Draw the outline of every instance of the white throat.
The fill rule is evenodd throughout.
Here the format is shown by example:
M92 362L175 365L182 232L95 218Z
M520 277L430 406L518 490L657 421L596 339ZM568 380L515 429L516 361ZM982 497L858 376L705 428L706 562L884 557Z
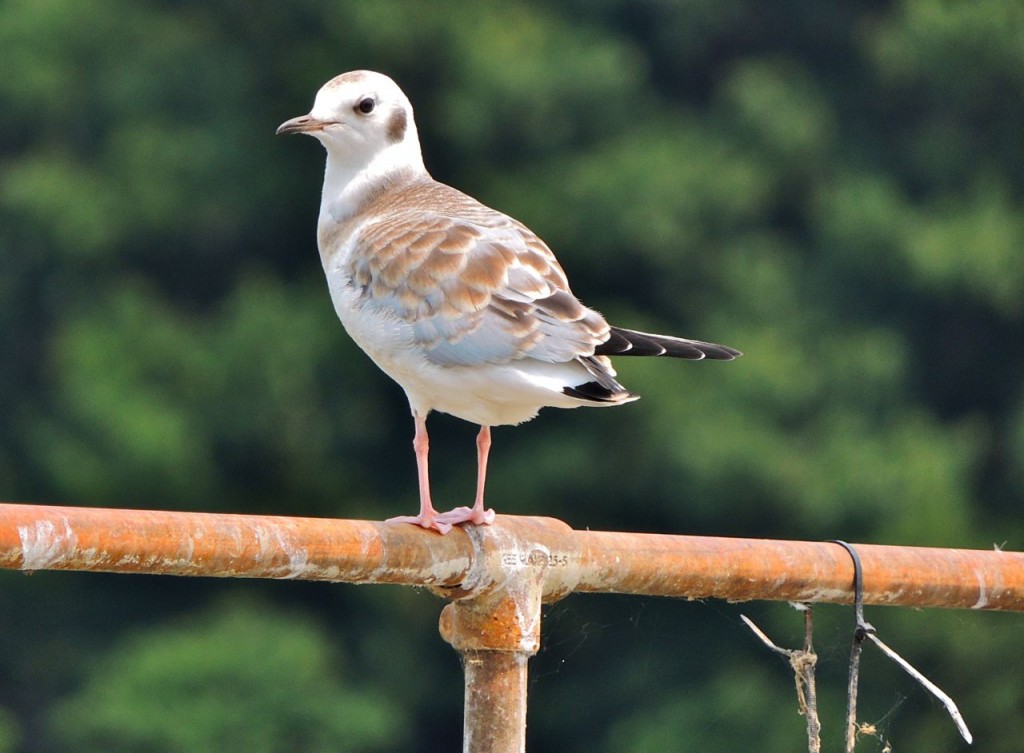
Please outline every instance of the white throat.
M336 150L328 149L321 205L321 221L329 218L337 222L345 221L358 209L368 195L389 180L403 180L427 175L415 131L410 131L401 142L388 145L365 160L354 159L352 154L341 154Z

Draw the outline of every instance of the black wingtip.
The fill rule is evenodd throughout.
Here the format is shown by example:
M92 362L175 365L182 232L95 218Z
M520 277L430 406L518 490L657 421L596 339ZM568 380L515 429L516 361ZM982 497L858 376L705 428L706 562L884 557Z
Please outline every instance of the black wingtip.
M726 361L733 360L743 354L739 350L720 344L641 332L612 326L607 340L595 349L595 355L618 356L663 356L695 360L705 359Z
M607 403L617 403L637 399L640 395L621 389L617 390L609 388L595 381L591 381L579 385L563 387L563 394L575 398L592 402Z
M730 361L742 356L744 354L737 349L725 345L706 343L701 344L708 347L705 348L705 358L712 360L717 360Z

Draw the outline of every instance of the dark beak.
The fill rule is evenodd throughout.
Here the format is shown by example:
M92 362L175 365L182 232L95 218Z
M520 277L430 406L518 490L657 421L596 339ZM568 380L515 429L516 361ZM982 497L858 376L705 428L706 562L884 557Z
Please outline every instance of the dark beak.
M305 115L290 119L281 124L276 131L276 135L295 133L307 133L321 130L325 124L323 121L318 120L307 114Z

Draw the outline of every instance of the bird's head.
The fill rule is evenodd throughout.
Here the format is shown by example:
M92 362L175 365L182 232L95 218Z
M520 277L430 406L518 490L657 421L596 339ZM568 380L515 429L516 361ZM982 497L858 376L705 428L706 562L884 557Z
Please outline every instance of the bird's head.
M397 84L388 76L370 71L352 71L332 78L317 93L313 107L309 113L286 121L277 128L276 134L303 133L316 137L327 150L329 157L337 159L349 167L357 169L370 164L387 153L387 161L397 166L422 166L418 136L413 117L412 105Z

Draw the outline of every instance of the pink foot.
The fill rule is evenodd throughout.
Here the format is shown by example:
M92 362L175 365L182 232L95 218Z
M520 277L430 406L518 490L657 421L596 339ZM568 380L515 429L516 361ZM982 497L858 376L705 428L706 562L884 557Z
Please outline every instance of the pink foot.
M495 518L495 514L492 509L484 510L485 509L475 507L471 508L463 506L437 515L437 520L444 523L454 525L465 523L471 523L479 525L488 525L492 524Z
M448 533L452 529L453 524L442 519L442 515L420 515L416 516L400 516L389 518L384 522L408 523L420 526L429 530L435 530L443 535Z

